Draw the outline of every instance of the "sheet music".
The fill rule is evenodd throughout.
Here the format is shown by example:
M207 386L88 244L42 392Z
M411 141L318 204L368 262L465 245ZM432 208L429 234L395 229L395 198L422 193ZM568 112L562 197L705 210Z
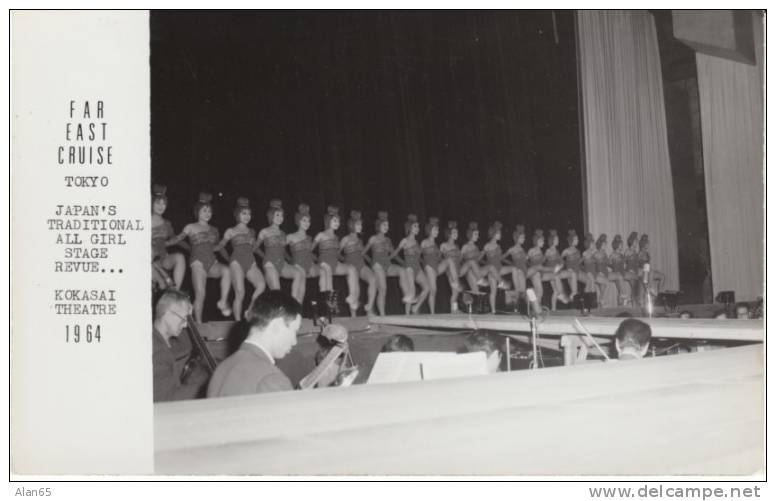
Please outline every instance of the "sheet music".
M484 352L458 354L450 352L391 352L379 354L366 384L394 383L399 382L418 381L426 379L426 368L431 371L431 378L436 379L443 377L458 377L472 375L487 374Z

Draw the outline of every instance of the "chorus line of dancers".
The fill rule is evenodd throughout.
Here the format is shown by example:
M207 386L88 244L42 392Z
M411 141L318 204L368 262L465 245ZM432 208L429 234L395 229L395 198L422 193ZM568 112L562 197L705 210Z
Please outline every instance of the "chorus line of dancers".
M364 309L369 314L385 315L387 277L397 277L406 314L417 313L426 302L431 313L435 312L438 277L446 277L450 286L450 312L459 312L458 297L464 289L463 280L471 293L480 294L480 287L487 287L490 310L495 313L498 288L509 289L508 277L519 301L525 301L527 282L531 282L540 302L544 293L542 282L549 282L551 290L551 309L556 309L558 301L568 303L578 292L578 281L586 292L595 292L600 301L612 286L617 289L618 304L627 306L634 303L645 290L640 285L645 264L650 262L648 235L630 232L625 250L620 234L612 239L611 252L607 252L607 236L586 234L583 253L578 249L579 239L574 229L568 231L567 246L562 252L558 250L560 239L557 230L549 229L546 250L544 231L537 228L532 235L532 247L526 252L524 248L527 236L524 225L516 225L512 234L514 245L503 253L500 243L503 225L495 221L487 230L487 241L482 249L478 245L480 231L477 222L469 223L465 231L466 242L459 248L459 229L456 221L449 221L442 227L438 218L430 217L422 227L426 238L419 241L422 226L414 214L408 215L404 225L405 236L396 247L387 235L390 228L388 212L380 211L374 222L375 233L363 244L363 223L361 211L352 210L347 221L348 234L341 239L336 235L342 223L338 207L329 206L323 216L324 230L312 237L308 234L312 221L309 205L299 204L294 217L297 231L287 235L281 228L286 216L280 200L271 201L266 212L268 225L257 233L250 226L253 214L249 199L238 197L233 213L236 224L226 230L221 238L218 229L208 223L213 216L212 195L201 192L193 208L194 221L176 235L170 222L163 217L168 204L165 186L154 185L152 192L152 269L154 284L160 288L174 287L180 289L185 278L186 257L178 252L168 252L167 247L178 246L188 250L194 296L193 308L195 320L201 323L208 279L219 280L221 293L216 305L224 317L242 318L246 280L254 286L251 302L267 288L280 289L280 278L291 280L291 295L302 304L305 298L307 278L318 278L319 289L325 301L333 294L333 276L346 276L348 290L347 303L354 317L360 305L361 281L367 286L367 299ZM661 274L653 270L650 277L659 291ZM437 240L443 230L445 240L437 246ZM235 292L230 304L229 297L232 288ZM567 296L564 281L572 295ZM228 265L218 259L219 254Z

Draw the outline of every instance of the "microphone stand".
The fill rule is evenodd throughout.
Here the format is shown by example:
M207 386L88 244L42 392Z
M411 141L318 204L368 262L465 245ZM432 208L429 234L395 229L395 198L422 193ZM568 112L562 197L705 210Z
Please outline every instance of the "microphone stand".
M646 312L648 317L651 318L653 317L654 307L652 297L649 286L650 281L649 280L650 268L648 263L644 265L644 282L646 306Z
M529 305L528 312L532 343L533 358L532 365L534 370L538 369L538 360L537 337L537 304L538 300L533 289L529 289L526 291Z
M537 329L536 314L532 313L529 317L529 321L530 325L532 339L533 361L532 360L534 370L538 369L538 361L537 338Z

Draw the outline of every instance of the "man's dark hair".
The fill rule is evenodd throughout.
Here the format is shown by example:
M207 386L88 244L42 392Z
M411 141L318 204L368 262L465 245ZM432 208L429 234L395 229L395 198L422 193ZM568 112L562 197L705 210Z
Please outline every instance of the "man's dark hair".
M250 328L256 327L260 329L265 329L273 319L281 317L287 322L291 322L299 315L301 315L302 308L298 301L286 293L279 290L268 290L262 294L254 301L246 315L246 320Z
M727 310L720 308L721 309L716 309L712 314L712 318L716 318L715 319L719 316L725 314L727 319Z
M184 292L174 289L167 289L162 294L156 303L155 312L155 319L160 319L169 309L173 304L182 303L182 302L191 303L190 297Z
M500 347L495 335L485 332L475 331L466 338L465 344L467 352L472 352L481 351L485 352L488 356L495 351L500 351Z
M640 350L649 344L651 337L651 327L646 323L634 318L629 318L621 322L615 333L615 337L618 341L621 349L629 346Z
M402 334L398 334L391 337L382 347L381 352L410 352L414 351L414 341L409 337Z

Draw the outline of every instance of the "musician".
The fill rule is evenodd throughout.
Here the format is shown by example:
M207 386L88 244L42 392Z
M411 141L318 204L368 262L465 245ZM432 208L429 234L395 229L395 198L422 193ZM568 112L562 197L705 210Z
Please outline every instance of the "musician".
M619 360L632 360L641 359L647 353L651 339L651 329L649 325L642 321L634 318L629 318L621 322L615 333L615 346Z
M180 253L168 253L166 248L168 240L175 236L171 222L163 217L168 204L168 199L166 195L166 187L162 185L153 185L152 190L152 261L156 264L152 269L153 277L161 289L171 286L180 289L184 279L186 263L184 256ZM173 284L167 284L168 278L166 271L173 271ZM157 266L162 269L157 270Z
M314 358L316 367L311 374L322 371L318 376L308 375L307 378L314 377L317 381L314 386L318 388L322 388L332 386L339 386L342 382L343 369L346 365L347 352L343 351L333 360L326 360L335 354L331 351L341 344L338 340L347 339L347 329L341 325L337 324L329 324L319 336L316 341L319 346ZM304 380L299 382L301 386Z
M488 373L497 373L500 369L502 358L502 353L500 344L495 335L485 332L475 331L468 336L465 341L465 348L467 352L472 352L481 351L485 353L487 358Z
M394 352L414 352L414 342L410 337L402 334L397 334L392 336L383 346L381 349L381 353Z
M742 319L747 319L751 318L749 304L744 302L740 302L736 304L736 314L735 318Z
M213 214L212 201L212 195L208 193L200 193L193 212L198 221L186 225L181 233L167 242L168 246L176 244L187 237L191 245L190 264L192 272L192 280L195 294L194 301L194 316L197 323L202 323L202 314L204 306L206 291L206 282L208 278L220 279L220 298L216 305L224 317L232 316L232 311L227 301L231 286L231 273L229 267L222 263L218 262L214 250L216 245L219 241L219 233L217 229L209 224Z
M275 366L275 361L286 356L296 344L298 331L301 325L301 305L294 298L279 290L269 290L257 298L246 316L249 327L248 336L237 351L218 365L210 381L207 393L208 398L292 390L293 385L286 375Z
M178 337L187 325L187 317L191 314L192 306L189 298L186 294L175 289L167 289L162 295L156 305L152 331L153 402L194 399L207 378L207 374L203 371L195 371L188 379L187 384L182 384L180 378L180 369L176 369L174 352L171 345L171 339Z

